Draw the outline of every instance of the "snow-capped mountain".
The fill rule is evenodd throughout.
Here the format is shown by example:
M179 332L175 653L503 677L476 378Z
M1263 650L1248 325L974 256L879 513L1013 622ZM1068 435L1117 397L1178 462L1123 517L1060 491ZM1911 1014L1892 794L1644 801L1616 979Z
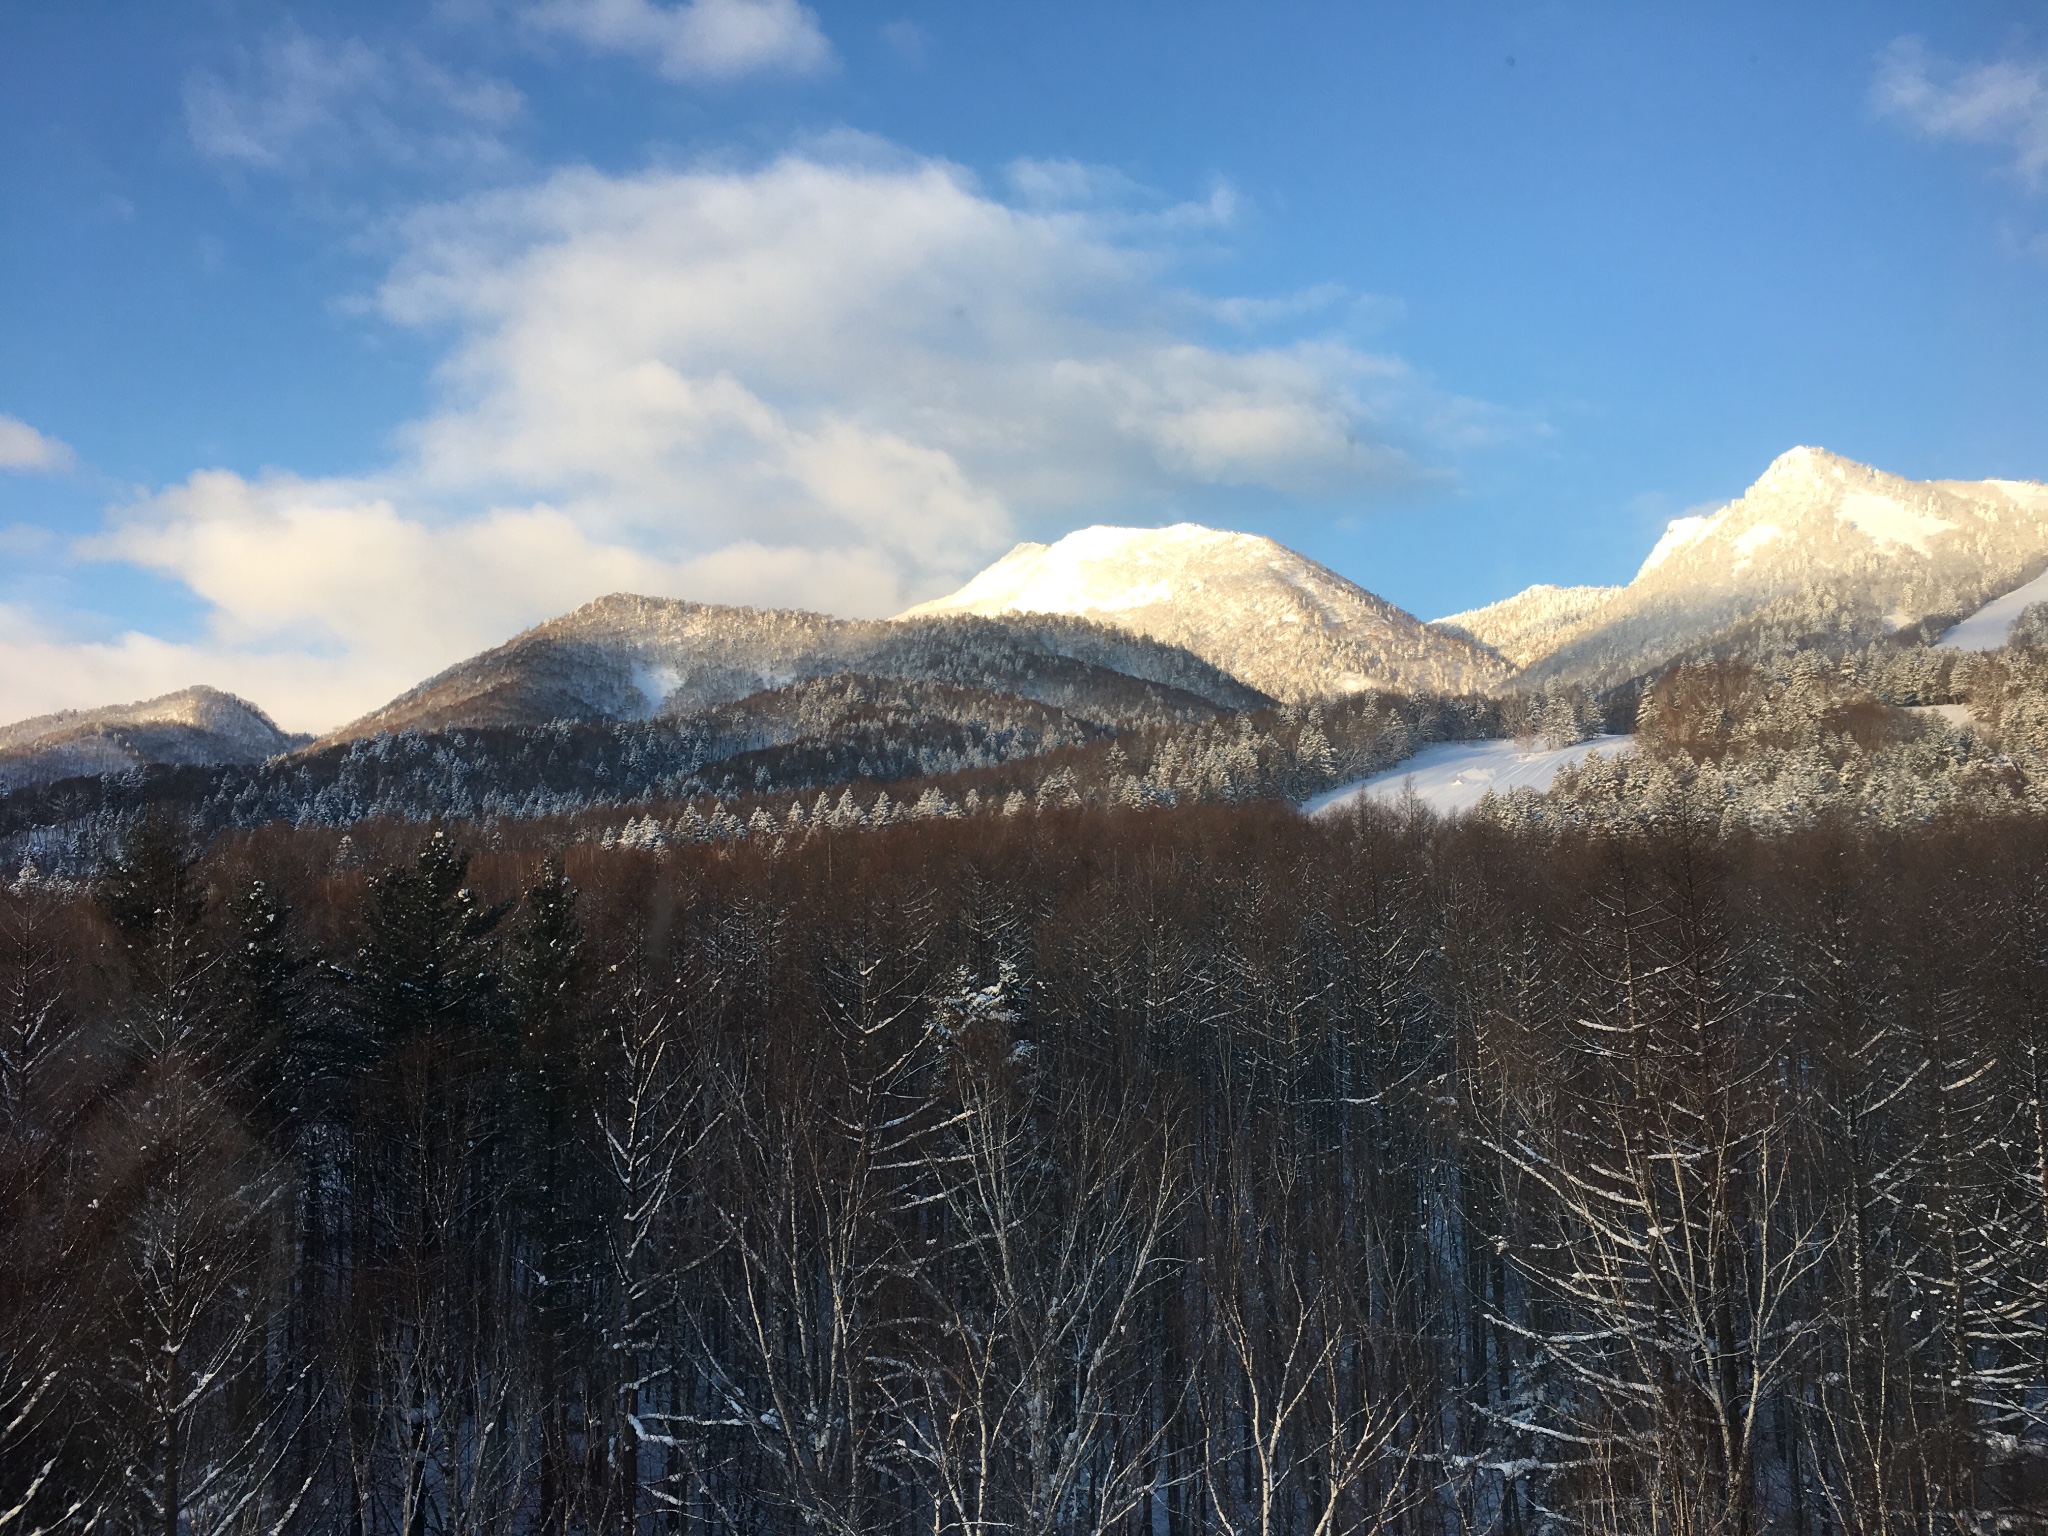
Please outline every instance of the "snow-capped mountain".
M1376 688L1447 692L1483 691L1503 681L1508 669L1488 649L1465 636L1439 631L1321 565L1267 538L1180 524L1162 530L1090 526L1049 545L1022 543L955 593L909 609L901 620L949 614L1063 614L1083 616L1184 649L1277 698L1303 700Z
M120 772L147 765L256 763L305 743L305 738L284 733L257 707L231 694L201 685L140 702L88 710L63 711L0 727L0 786L9 789L76 776Z
M1526 667L1527 679L1561 678L1604 687L1651 671L1685 654L1806 644L1858 644L1913 627L1930 637L2048 566L2048 485L2007 480L1914 482L1815 448L1800 446L1778 457L1744 495L1709 514L1675 519L1625 588L1561 589L1581 595L1568 601L1538 588L1446 622L1494 642ZM1584 604L1577 617L1562 616L1573 603Z
M1517 669L1525 667L1554 647L1559 635L1583 624L1626 589L1618 586L1585 585L1564 587L1538 583L1513 596L1482 608L1464 611L1432 621L1433 627L1463 635L1491 648Z
M1781 455L1744 495L1709 514L1675 520L1626 587L1535 587L1504 601L1427 624L1304 556L1262 537L1182 524L1162 529L1088 527L1051 544L1021 544L956 592L888 620L844 620L806 611L753 609L620 594L598 600L454 666L325 739L334 744L386 732L681 717L825 677L886 679L1039 702L1092 729L1379 690L1418 693L1482 692L1555 678L1602 687L1644 676L1683 656L1815 644L1841 648L1907 630L1929 640L1981 608L2048 570L2048 485L2007 480L1912 482L1810 447ZM134 705L46 716L0 730L0 787L153 764L254 762L300 745L250 704L205 687ZM1995 644L2009 622L2000 608L1968 630L1970 644Z
M1187 651L1072 618L1041 616L988 619L958 615L915 622L843 620L801 610L764 610L619 594L595 601L447 670L325 739L332 742L411 728L538 725L554 720L626 720L685 715L769 689L840 673L950 684L1038 700L1082 719L1119 720L1134 709L1170 714L1256 707L1265 697Z

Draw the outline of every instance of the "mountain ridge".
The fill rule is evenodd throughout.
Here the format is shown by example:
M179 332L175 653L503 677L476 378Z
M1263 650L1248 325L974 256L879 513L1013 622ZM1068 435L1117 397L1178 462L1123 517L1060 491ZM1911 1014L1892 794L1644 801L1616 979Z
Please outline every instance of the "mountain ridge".
M1076 531L1051 544L1021 543L953 593L909 608L898 621L945 614L1061 613L1093 618L1186 650L1276 698L1298 703L1378 688L1444 693L1485 692L1504 683L1508 668L1491 650L1463 635L1440 631L1319 563L1268 538L1182 523L1155 530L1098 525Z
M1541 582L1498 602L1429 621L1434 628L1464 635L1492 649L1518 671L1545 652L1546 642L1558 633L1579 624L1625 589L1619 586L1558 586Z
M0 726L0 788L10 789L88 774L116 773L151 764L213 765L260 762L302 746L309 738L282 732L258 705L203 684L144 700L83 710L63 710Z
M1911 481L1819 448L1800 446L1779 455L1749 489L1711 512L1672 520L1629 583L1619 587L1549 589L1584 594L1582 612L1546 625L1526 621L1543 607L1541 586L1439 622L1500 643L1510 659L1523 658L1518 684L1556 679L1603 689L1642 676L1689 655L1768 644L1862 644L1914 629L1937 632L2048 567L2048 485L2007 479Z
M1566 681L1602 692L1693 656L1815 646L1833 651L1894 636L1929 639L2048 569L2048 484L2007 479L1914 481L1805 445L1780 454L1745 492L1711 511L1672 520L1629 582L1614 587L1535 585L1500 601L1426 622L1271 538L1181 523L1157 529L1094 525L1049 544L1020 543L954 592L885 619L842 619L804 610L742 607L621 593L598 598L439 672L319 740L321 746L397 731L676 718L831 674L926 682L1030 699L1095 723L1310 702L1375 689L1414 694L1488 693ZM0 786L59 774L116 772L146 763L245 762L301 746L246 700L200 686L132 704L59 712L0 728Z
M1144 693L1162 710L1251 708L1270 701L1260 692L1185 651L1089 622L1058 616L1015 617L1002 621L962 615L917 622L842 619L803 610L759 609L619 593L597 599L431 677L387 704L319 739L318 747L381 732L480 725L541 725L557 719L637 719L683 715L818 677L845 673L958 684L1017 694L1087 717L1086 697Z

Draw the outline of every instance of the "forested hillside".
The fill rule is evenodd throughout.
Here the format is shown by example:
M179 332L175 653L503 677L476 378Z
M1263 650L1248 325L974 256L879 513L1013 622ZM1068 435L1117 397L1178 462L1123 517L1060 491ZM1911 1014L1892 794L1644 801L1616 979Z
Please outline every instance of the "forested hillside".
M933 792L952 804L1009 801L1153 804L1304 796L1396 763L1427 741L1510 733L1532 716L1531 701L1364 694L1301 712L1287 707L1229 714L1200 699L1129 678L1114 693L1096 685L1071 709L984 689L850 674L811 680L675 719L380 734L249 767L166 767L56 783L0 796L0 868L84 876L149 806L173 807L203 835L273 824L345 828L369 821L476 821L495 839L503 822L663 823L674 836L693 826L727 832L767 814L781 827L797 803L858 798L865 825L878 804L913 804ZM1559 715L1557 690L1533 709Z
M1106 699L1112 711L1145 696L1247 709L1267 701L1263 694L1186 651L1074 617L1039 615L994 618L960 615L896 622L845 620L803 610L765 610L614 593L524 633L494 649L459 663L326 738L327 744L403 732L690 716L753 694L842 673L988 690L1086 711Z
M2026 642L1995 654L1883 646L1833 659L1808 652L1680 665L1657 678L1639 702L1635 754L1588 762L1560 776L1547 797L1506 796L1486 809L1502 822L1611 827L1683 821L1712 829L1786 830L1844 817L1882 826L1922 824L1950 815L2048 810L2048 650Z
M0 793L23 786L81 776L123 772L147 764L253 764L305 744L307 738L281 732L267 716L246 701L207 687L196 687L133 704L41 716L0 727Z
M1247 807L993 817L654 852L501 843L380 822L353 833L273 828L192 850L173 821L145 820L90 887L24 881L0 897L0 1509L11 1530L928 1532L2032 1530L2048 1497L2048 1025L2048 827L2026 816L1891 833L1557 835L1375 815L1329 824Z
M459 1533L1238 1533L1968 1533L2048 1530L2048 649L2032 609L2002 651L1881 644L1690 661L1602 697L1560 682L1499 698L1383 694L1238 711L1156 680L1041 670L1037 697L926 677L834 673L666 718L386 733L252 764L167 766L25 787L1 797L0 1144L0 1531ZM1311 820L1302 800L1403 764L1425 743L1492 738L1555 746L1621 727L1627 747L1446 821L1412 801Z

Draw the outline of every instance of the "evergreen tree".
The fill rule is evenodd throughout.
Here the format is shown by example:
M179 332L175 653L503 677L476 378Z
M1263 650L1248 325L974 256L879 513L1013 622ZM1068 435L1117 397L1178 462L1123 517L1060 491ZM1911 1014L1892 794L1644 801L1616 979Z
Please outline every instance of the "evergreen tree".
M289 937L289 911L265 882L256 879L229 904L230 941L223 949L216 1037L244 1115L268 1134L275 1134L295 1112L292 1095L309 1084L321 1047L305 1004L308 959L298 953Z
M542 1530L564 1530L576 1505L574 1434L564 1391L580 1360L597 1357L592 1319L598 1298L601 1230L584 1131L591 1109L585 1084L587 1006L585 944L573 889L556 858L549 856L525 893L505 956L508 1001L518 1033L513 1062L512 1142L514 1244L533 1310L530 1369L539 1389L539 1513Z
M129 829L116 852L103 863L98 893L102 910L133 949L166 932L186 932L197 922L204 903L204 889L195 872L197 857L189 827L176 811L161 805L151 807Z
M422 842L411 865L390 867L372 879L363 943L357 953L354 978L373 1050L377 1054L419 1039L455 1035L491 1023L499 998L498 984L486 937L504 914L503 909L485 910L464 882L469 858L437 829Z

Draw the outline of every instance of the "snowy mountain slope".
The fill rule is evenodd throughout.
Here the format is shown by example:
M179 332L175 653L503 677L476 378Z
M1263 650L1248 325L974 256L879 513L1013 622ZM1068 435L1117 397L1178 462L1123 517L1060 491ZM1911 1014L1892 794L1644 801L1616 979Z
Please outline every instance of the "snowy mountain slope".
M472 726L436 734L379 735L332 743L250 773L213 799L244 825L274 819L342 826L364 818L524 817L572 814L592 804L842 787L990 768L1097 741L1132 725L1173 728L1178 717L1141 704L1109 721L1083 719L1044 702L955 684L833 673L663 720L557 722L546 727Z
M300 745L306 739L281 732L262 711L238 697L200 685L146 701L83 711L64 711L0 727L0 788L12 789L74 776L119 772L150 764L215 764L259 762Z
M1264 707L1273 700L1226 671L1181 648L1071 616L1018 614L993 617L961 615L886 622L871 630L864 627L849 657L860 671L888 677L920 679L1013 694L1052 705L1075 717L1110 721L1126 710L1170 711L1181 716Z
M1530 682L1554 677L1601 687L1641 675L1683 655L1820 642L1857 644L1917 625L1946 625L2039 572L2048 560L2048 485L2001 480L1913 482L1818 449L1801 446L1781 455L1743 496L1712 513L1673 521L1632 582L1580 619L1557 630L1523 675Z
M2032 580L1994 599L1955 625L1936 643L1943 648L1980 651L1999 650L2008 643L2014 624L2030 606L2048 601L2048 571Z
M1428 746L1397 766L1356 783L1340 787L1305 803L1302 810L1311 815L1338 814L1366 799L1391 804L1400 802L1412 789L1418 800L1432 811L1446 815L1472 810L1488 792L1505 793L1518 788L1546 792L1562 769L1596 755L1603 756L1632 751L1632 737L1602 736L1561 748L1524 748L1513 740L1449 741Z
M1084 719L1140 704L1165 713L1255 707L1267 700L1217 668L1174 648L1075 619L954 617L911 623L842 620L803 611L753 609L620 594L602 598L449 669L325 739L325 743L411 728L535 725L554 720L623 720L682 715L823 675L847 673L950 683L1040 700Z
M1561 633L1583 625L1625 588L1593 585L1564 587L1538 583L1511 597L1481 608L1468 610L1431 621L1434 628L1459 634L1490 647L1515 668L1525 667L1552 648Z
M1049 545L1022 543L953 594L909 609L899 621L949 614L1067 614L1087 617L1187 650L1274 697L1300 701L1378 688L1446 692L1482 691L1500 684L1508 670L1488 649L1464 636L1444 633L1271 539L1181 524L1160 530L1091 526Z
M990 766L1100 739L1122 727L1165 722L1141 703L1116 720L1086 720L1047 702L952 683L835 673L704 710L676 724L701 759L694 770L708 788L726 781L741 787L757 785L757 773L784 789L839 785L862 779L886 781Z

